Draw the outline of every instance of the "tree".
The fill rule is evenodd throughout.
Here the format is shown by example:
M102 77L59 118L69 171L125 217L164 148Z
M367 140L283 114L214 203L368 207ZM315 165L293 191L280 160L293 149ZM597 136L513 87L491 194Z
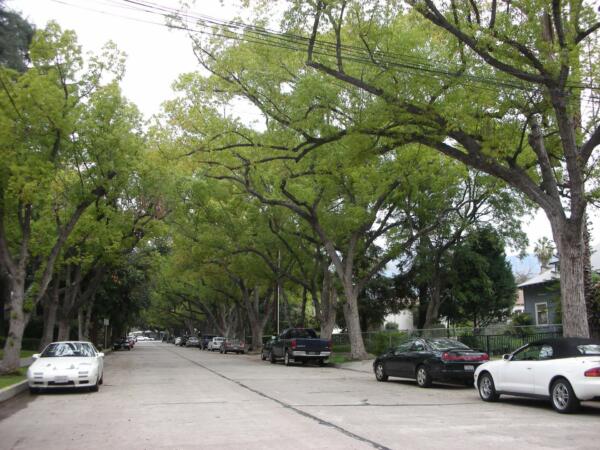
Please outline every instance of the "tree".
M443 2L438 6L431 0L407 0L412 9L406 13L403 2L388 1L382 8L377 1L294 2L286 17L292 31L300 29L309 5L315 15L306 52L309 66L344 83L361 89L377 104L386 106L390 118L384 132L407 142L419 142L467 165L501 179L546 212L561 259L561 291L564 336L589 336L583 278L583 230L587 205L598 196L597 186L586 182L594 167L594 153L600 141L600 128L596 114L585 116L584 111L589 94L599 84L596 69L600 48L597 44L600 23L597 11L582 0L572 2L528 0L516 6L510 2L504 7L497 1ZM405 62L408 53L420 55L415 62ZM322 39L332 38L335 43L327 45ZM424 47L430 52L429 59L422 53Z
M56 262L79 221L90 206L104 203L127 182L130 165L141 146L140 114L122 98L117 83L123 72L122 56L109 44L102 56L90 58L86 65L83 60L74 33L62 30L51 22L46 29L38 31L30 48L32 67L22 75L8 69L0 69L0 76L4 81L0 95L0 139L4 154L0 162L0 263L9 276L11 290L9 331L0 372L12 371L19 367L19 356L24 328L36 307L45 296L53 275Z
M516 299L516 286L510 265L506 259L504 252L504 242L492 228L482 228L469 234L464 243L458 247L452 256L452 267L448 291L449 299L442 308L442 312L451 322L459 322L468 321L476 328L484 327L492 323L504 320L509 316Z
M34 34L34 26L17 13L6 9L5 0L0 0L0 65L10 68L19 72L25 71L30 60L28 54L28 50Z
M548 270L549 266L549 262L553 256L554 252L554 247L553 242L546 237L541 237L535 244L534 249L534 253L540 263L540 271Z

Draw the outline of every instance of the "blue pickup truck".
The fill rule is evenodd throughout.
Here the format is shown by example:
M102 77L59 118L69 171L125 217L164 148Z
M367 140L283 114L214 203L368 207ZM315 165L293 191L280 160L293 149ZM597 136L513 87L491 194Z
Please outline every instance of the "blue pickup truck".
M294 362L300 362L304 364L310 361L316 362L320 365L324 365L331 354L331 341L326 339L320 339L317 334L313 329L303 328L291 328L284 331L270 343L271 348L268 357L271 363L275 363L278 360L283 359L285 365L289 365Z

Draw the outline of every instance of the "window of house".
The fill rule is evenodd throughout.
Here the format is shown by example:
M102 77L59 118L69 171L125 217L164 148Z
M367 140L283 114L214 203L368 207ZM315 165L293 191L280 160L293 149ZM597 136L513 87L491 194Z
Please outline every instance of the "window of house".
M536 317L536 324L539 325L547 325L549 324L548 315L548 307L546 302L542 303L536 303L535 305Z

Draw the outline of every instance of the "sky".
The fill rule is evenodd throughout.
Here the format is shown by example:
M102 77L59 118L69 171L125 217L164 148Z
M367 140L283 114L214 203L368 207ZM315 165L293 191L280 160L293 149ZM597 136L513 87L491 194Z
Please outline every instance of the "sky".
M79 42L85 51L98 52L109 39L116 43L119 49L127 54L126 74L121 86L126 97L137 105L147 118L159 112L162 102L175 96L170 86L180 74L200 69L193 53L190 40L182 30L170 30L166 27L140 22L144 20L158 22L158 17L128 10L124 0L7 0L6 5L10 8L21 12L27 19L38 27L44 27L49 20L56 20L63 29L72 29L77 33ZM230 20L240 15L241 11L234 0L197 0L192 11L219 19ZM541 237L552 238L550 226L543 212L539 211L531 217L523 219L523 229L527 233L530 244L528 251L532 252L534 243ZM590 212L593 224L592 239L594 245L600 243L600 213L596 210ZM256 114L247 105L239 105L237 114L241 117L246 116L248 121L256 120ZM153 0L153 3L176 8L180 0ZM513 249L507 249L507 254L516 253ZM132 17L138 20L131 20L125 17Z

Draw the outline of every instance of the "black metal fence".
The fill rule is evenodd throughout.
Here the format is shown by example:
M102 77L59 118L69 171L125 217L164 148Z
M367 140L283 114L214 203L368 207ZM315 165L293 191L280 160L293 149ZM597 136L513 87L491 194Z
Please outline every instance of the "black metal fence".
M382 353L388 348L397 346L414 337L446 337L456 339L472 348L484 351L491 356L496 356L511 352L527 343L546 338L562 337L562 328L559 324L548 327L513 327L507 326L482 329L462 328L446 328L422 330L368 332L363 334L363 339L367 352L376 355ZM345 333L337 333L332 336L334 352L350 352L350 344L349 335Z

